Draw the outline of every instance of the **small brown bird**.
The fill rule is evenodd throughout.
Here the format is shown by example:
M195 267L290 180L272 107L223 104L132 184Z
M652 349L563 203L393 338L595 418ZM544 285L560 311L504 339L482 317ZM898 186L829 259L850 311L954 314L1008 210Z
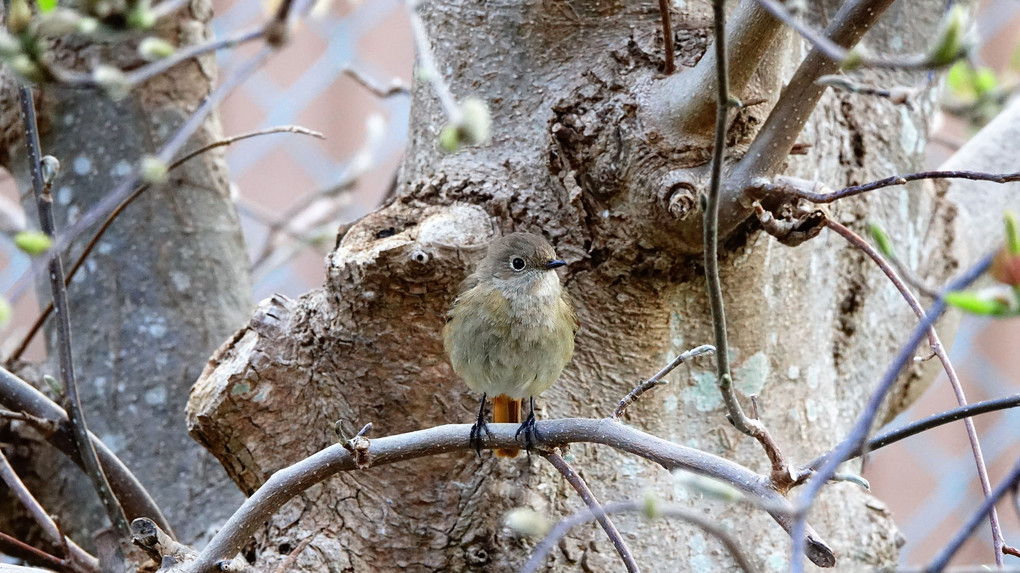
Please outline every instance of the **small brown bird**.
M455 372L460 375L471 389L482 393L478 417L471 431L471 444L480 452L482 430L491 435L486 424L485 408L487 395L493 395L493 422L498 423L522 423L516 434L524 433L526 444L530 447L535 430L534 397L549 389L572 357L577 322L572 303L554 270L566 264L557 258L551 245L541 236L525 233L514 233L491 242L487 255L461 285L459 295L448 313L444 334L444 343ZM516 448L496 449L498 457L515 457L520 451ZM521 421L522 401L529 398L531 410L527 420Z

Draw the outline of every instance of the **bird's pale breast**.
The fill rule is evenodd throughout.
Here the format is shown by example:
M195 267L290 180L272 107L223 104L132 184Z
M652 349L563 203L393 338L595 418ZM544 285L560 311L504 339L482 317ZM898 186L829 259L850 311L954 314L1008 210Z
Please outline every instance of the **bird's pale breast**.
M535 396L548 389L559 376L573 353L575 320L571 306L562 296L559 288L554 292L544 292L539 296L508 296L497 287L480 284L462 294L452 310L444 332L444 341L454 369L473 390L493 395L504 394L516 399ZM554 273L550 277L559 285Z

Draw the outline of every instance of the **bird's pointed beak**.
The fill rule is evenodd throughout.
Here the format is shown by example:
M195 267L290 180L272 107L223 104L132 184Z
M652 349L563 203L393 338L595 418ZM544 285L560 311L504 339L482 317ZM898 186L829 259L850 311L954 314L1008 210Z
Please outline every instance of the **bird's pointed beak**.
M553 260L545 263L545 269L549 270L564 266L567 264L561 260Z

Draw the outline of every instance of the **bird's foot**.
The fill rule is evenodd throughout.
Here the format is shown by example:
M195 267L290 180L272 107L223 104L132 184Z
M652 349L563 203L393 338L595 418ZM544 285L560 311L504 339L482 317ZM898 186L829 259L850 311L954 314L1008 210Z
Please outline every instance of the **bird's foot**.
M479 457L482 446L482 433L484 432L490 439L493 435L486 422L484 419L480 419L471 427L469 444L476 452Z
M471 427L469 441L469 446L474 449L479 457L482 445L482 432L484 432L490 439L493 435L486 422L486 412L485 408L486 402L486 395L483 393L476 421Z
M537 428L537 422L533 409L524 421L519 427L515 435L515 440L519 440L522 433L524 434L525 449L529 456L533 448L535 443L539 441L540 437Z

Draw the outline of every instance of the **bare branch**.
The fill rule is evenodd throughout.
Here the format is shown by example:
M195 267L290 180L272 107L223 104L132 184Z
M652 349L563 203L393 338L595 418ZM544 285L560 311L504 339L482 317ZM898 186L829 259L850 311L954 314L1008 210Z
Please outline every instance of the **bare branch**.
M39 503L20 479L2 451L0 451L0 478L9 488L28 511L50 541L59 547L64 547L64 537L51 517Z
M409 87L402 82L399 78L393 78L388 86L384 86L367 75L362 71L352 65L348 65L341 71L346 75L379 98L387 98L396 95L406 95L410 93Z
M901 86L889 88L883 88L854 81L842 74L834 74L820 77L816 82L836 89L862 95L874 96L884 98L896 105L904 105L909 109L914 109L913 101L921 90L920 87L909 88Z
M24 484L17 475L7 459L0 450L0 478L14 493L19 500L29 511L33 518L45 534L57 547L61 547L64 552L64 560L78 565L82 568L89 571L99 571L99 563L97 559L61 533L57 525Z
M626 408L635 401L643 394L649 390L662 383L662 379L680 365L696 357L713 353L715 352L715 348L710 345L702 345L690 350L686 351L677 357L666 366L653 376L638 386L628 394L621 400L611 416L612 419L617 419L622 416Z
M26 562L44 566L57 571L69 573L79 573L79 570L65 560L59 558L4 533L0 531L0 552L22 559ZM6 567L14 567L0 564L0 573L24 573L26 569L10 569L5 571ZM33 572L44 572L49 570L33 569L26 570Z
M816 203L831 203L837 200L891 186L904 185L908 182L927 179L965 179L998 183L1004 183L1020 181L1020 172L998 174L970 171L925 171L894 176L860 185L847 187L836 191L830 190L819 184L795 178L779 176L772 183L762 182L752 185L751 189L756 196L763 194L774 194L787 197L804 199Z
M870 439L867 444L850 453L848 459L855 458L923 432L952 422L986 413L1012 408L1020 407L1020 393L1009 396L970 404L939 413L908 424L902 427L884 432ZM803 472L813 470L819 467L830 454L826 453L816 458L801 468Z
M10 290L12 299L17 299L28 287L29 279L41 271L40 264L45 264L58 253L64 251L84 231L106 217L132 194L137 183L140 179L140 169L137 165L128 176L100 201L59 235L46 255L38 258L33 265L31 272L21 277ZM236 87L262 66L274 50L270 47L264 47L254 56L240 65L214 90L188 118L185 122L163 146L155 157L155 161L167 165L201 125L209 113Z
M620 533L585 482L561 456L554 451L544 451L540 454L546 459L559 471L575 490L586 504L590 512L606 533L626 566L628 572L637 573L639 568Z
M711 132L716 112L716 62L718 50L709 49L694 68L664 78L655 86L656 96L651 101L656 108L652 112L655 117L668 118L668 125L685 136L708 136ZM774 42L783 28L782 23L773 17L754 0L741 0L730 16L725 26L726 34L716 36L729 46L727 66L729 87L733 94L741 95L762 62L771 55Z
M431 84L448 120L452 124L460 124L462 120L462 112L451 92L447 83L440 73L434 57L424 25L417 11L417 2L413 0L407 0L407 9L413 35L414 43L416 47L423 74Z
M995 254L994 252L986 255L968 270L945 287L901 349L871 395L857 421L847 436L833 451L821 466L807 482L798 501L798 516L794 519L792 560L791 567L795 573L803 571L802 555L804 538L801 532L805 522L807 512L822 487L835 472L840 464L851 457L851 453L863 445L885 397L897 379L901 370L912 360L915 350L930 328L946 309L946 304L943 297L944 293L962 289L969 285L988 269Z
M850 64L855 68L876 68L910 70L927 70L948 65L944 62L935 62L929 53L904 56L894 58L869 56L848 50L794 17L784 5L776 0L756 0L766 9L785 24L795 30L817 50L834 62L842 66ZM953 60L957 59L963 55L962 49Z
M728 460L655 437L610 419L575 419L539 421L537 447L549 449L571 443L584 442L599 443L645 458L669 470L682 469L724 481L760 502L764 509L789 533L794 525L790 503L773 487L770 480ZM190 570L195 573L212 571L219 562L232 558L264 522L283 504L309 487L339 472L357 470L356 459L340 444L336 444L293 465L276 471L234 514L202 551ZM404 434L373 439L369 447L372 467L428 456L453 452L472 453L468 439L471 426L466 424L440 426ZM485 449L516 447L516 424L489 424L492 434L484 443ZM813 531L809 536L807 553L812 562L824 567L834 566L835 558L828 546Z
M756 439L762 446L772 465L772 478L775 487L781 491L786 491L797 481L780 449L764 424L745 415L733 389L728 347L725 312L718 266L719 220L719 208L722 183L722 164L725 156L727 111L730 106L725 35L725 0L714 0L713 7L715 35L716 75L717 89L716 120L710 181L707 197L703 197L703 242L706 282L710 303L716 351L717 380L728 414L728 419L736 429Z
M294 133L311 136L320 139L326 138L323 134L296 125L280 126L234 136L208 144L181 157L168 166L169 173L187 161L212 149L233 144L238 141L258 136L279 133ZM64 280L64 287L69 286L74 277L98 243L115 220L129 205L152 186L142 185L137 188L118 205L107 217L77 258ZM9 365L18 360L22 355L52 312L54 303L49 302L26 333L21 342L5 361Z
M649 517L662 517L677 518L693 525L715 537L724 545L739 567L746 573L753 573L755 570L736 542L728 532L715 523L688 509L674 504L658 504L654 509L655 515ZM590 512L580 511L557 523L550 532L536 548L531 557L520 573L533 573L541 564L549 552L573 527L591 521ZM605 513L641 512L649 513L646 503L629 501L611 503L604 506Z
M1009 490L1015 487L1020 481L1020 461L1018 461L1004 480L986 497L981 505L968 519L952 539L936 556L924 570L925 573L939 573L945 568L949 561L973 532L981 521L994 510L995 503ZM997 551L997 561L1001 559L1001 551Z
M659 8L664 44L664 55L665 59L664 72L667 75L671 75L675 70L675 65L674 42L669 5L671 0L659 0Z
M704 206L703 236L705 273L714 331L718 383L731 423L740 431L749 435L753 433L750 420L745 416L732 388L725 313L718 267L718 226L719 200L722 176L722 165L725 154L727 115L729 104L729 90L726 51L725 0L713 0L713 6L715 39L716 89L716 119L710 184Z
M111 522L122 538L130 537L130 529L122 508L111 488L90 439L87 424L78 391L71 346L70 312L61 257L58 250L48 261L49 279L53 302L58 318L57 329L57 344L60 374L66 397L72 433L88 475ZM25 132L27 154L41 230L51 238L56 234L52 210L53 202L50 187L54 173L44 180L43 168L32 89L22 85L19 89L19 100Z
M742 221L745 208L740 202L754 179L772 176L780 170L803 127L826 89L815 82L819 77L837 72L838 64L816 48L806 56L789 82L756 138L730 174L724 193L720 217L729 227ZM847 0L833 17L825 35L839 46L854 46L874 24L893 0Z
M235 47L265 37L267 24L262 24L257 27L237 32L225 38L211 41L207 43L190 46L162 59L150 63L124 74L122 88L130 90L155 77L181 64L211 52ZM105 84L97 80L94 74L61 69L46 63L47 69L60 84L73 87L88 87L104 89Z
M51 420L38 417L22 412L16 412L5 410L0 410L0 419L14 420L24 422L32 426L45 435L52 434L57 428L56 424Z
M66 412L36 389L6 369L0 368L0 404L9 409L47 420L47 426L52 425L57 430L43 433L46 440L66 455L79 466L83 465L68 428ZM145 516L151 518L164 530L172 535L172 529L153 499L126 466L96 437L89 434L107 476L126 512L130 517Z
M876 249L851 230L831 219L826 219L826 225L874 261L902 295L920 321L925 320L925 312L907 286ZM959 377L947 354L933 325L927 331L930 346L941 363L960 406L967 405L965 394ZM992 492L987 469L973 420L965 417L965 425L983 492L987 497ZM996 562L1000 567L1002 564L1002 548L1005 543L996 511L992 508L989 517Z

